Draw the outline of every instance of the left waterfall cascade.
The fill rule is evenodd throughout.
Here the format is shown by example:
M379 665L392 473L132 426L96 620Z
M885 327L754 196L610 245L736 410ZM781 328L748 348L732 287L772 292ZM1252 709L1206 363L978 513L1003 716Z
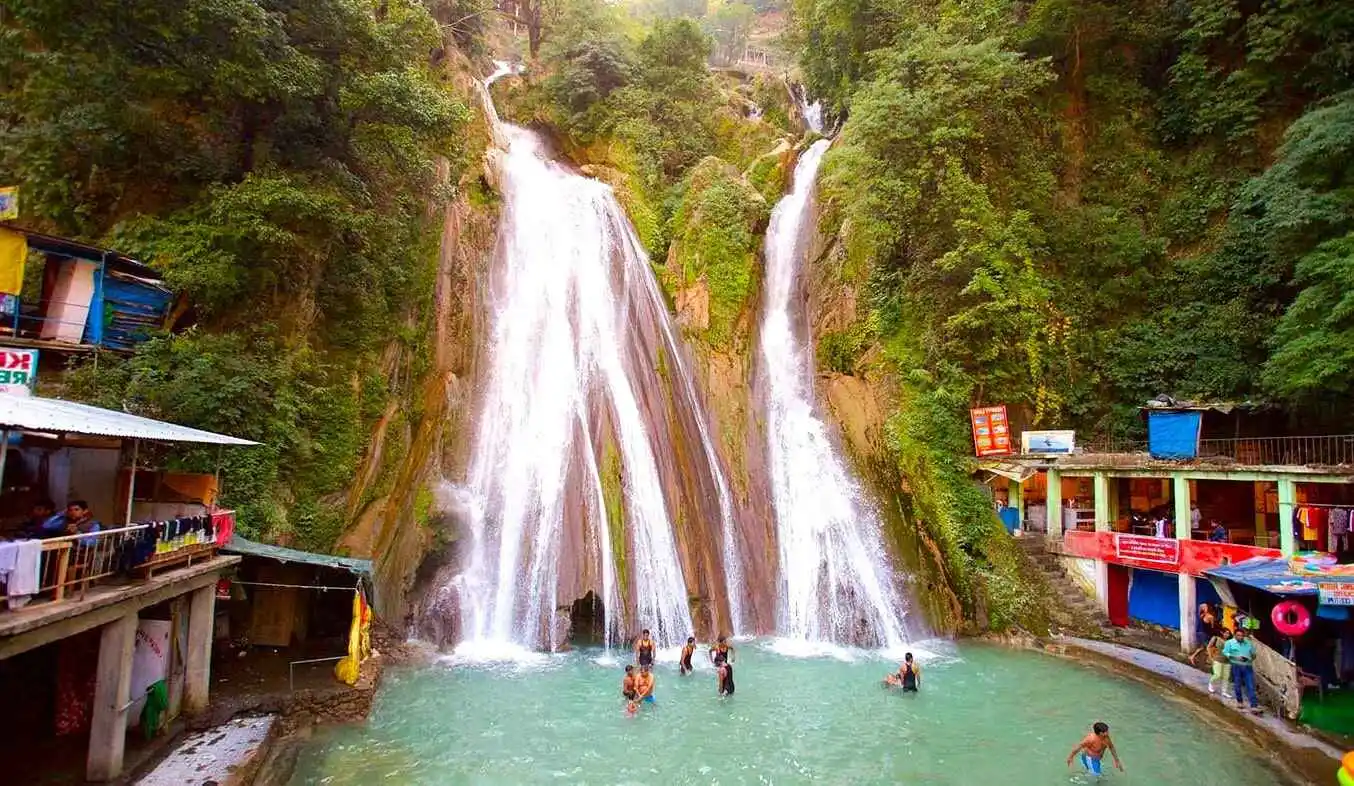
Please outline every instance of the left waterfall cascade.
M691 600L707 594L738 598L736 560L734 506L697 385L644 251L610 187L555 161L540 134L499 121L487 88L493 81L518 70L502 62L483 85L482 97L497 146L502 205L491 279L485 288L487 334L482 345L470 457L463 477L446 479L443 503L462 531L457 564L434 590L445 602L426 604L425 613L458 613L459 652L487 654L560 647L568 641L571 606L588 595L601 604L604 638L614 644L647 627L662 646L675 645L694 633ZM691 567L699 555L683 553L684 540L724 540L719 564ZM737 633L738 620L723 597L716 623ZM678 525L702 528L684 539ZM705 586L689 580L688 573L701 575Z

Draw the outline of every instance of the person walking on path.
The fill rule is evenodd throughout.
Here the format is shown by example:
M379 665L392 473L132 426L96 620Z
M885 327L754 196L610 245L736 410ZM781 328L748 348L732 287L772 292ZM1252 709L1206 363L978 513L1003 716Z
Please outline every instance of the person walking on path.
M1256 714L1262 714L1256 694L1254 670L1253 665L1256 653L1256 646L1244 627L1238 627L1233 638L1224 644L1222 652L1231 665L1234 693L1239 708L1244 706L1243 698L1248 698L1251 711Z
M1217 628L1204 646L1197 650L1189 656L1189 662L1194 666L1196 657L1202 652L1206 652L1211 669L1211 675L1208 682L1208 691L1210 695L1215 694L1221 686L1223 699L1232 699L1231 687L1232 679L1231 664L1223 652L1225 645L1232 637L1231 631L1224 628Z

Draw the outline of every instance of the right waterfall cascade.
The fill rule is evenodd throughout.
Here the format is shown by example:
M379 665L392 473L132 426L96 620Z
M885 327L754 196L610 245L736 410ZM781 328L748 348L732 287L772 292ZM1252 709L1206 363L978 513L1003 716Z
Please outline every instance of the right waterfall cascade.
M834 443L833 433L815 406L814 358L807 315L803 308L801 271L806 262L816 176L831 139L818 139L802 153L794 171L791 191L773 208L765 241L765 296L760 338L760 370L762 375L768 449L768 463L775 514L779 561L778 634L801 641L891 647L901 646L907 639L906 606L894 583L893 570L883 544L881 518ZM801 101L804 120L815 132L822 132L822 107Z

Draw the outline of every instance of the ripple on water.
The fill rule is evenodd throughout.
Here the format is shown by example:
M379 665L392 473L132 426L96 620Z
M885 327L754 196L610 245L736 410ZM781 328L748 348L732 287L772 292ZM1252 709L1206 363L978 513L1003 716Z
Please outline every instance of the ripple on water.
M1095 719L1109 722L1129 772L1107 775L1106 783L1149 786L1273 786L1281 781L1258 754L1177 704L1134 683L1041 655L973 645L923 642L911 647L926 669L922 695L902 695L879 687L880 678L895 667L894 654L859 651L790 657L779 652L787 646L772 640L746 643L736 654L738 694L728 698L715 697L715 680L708 664L693 676L679 677L674 663L659 658L655 704L627 717L618 693L623 657L600 664L597 652L493 662L451 656L440 667L390 670L367 725L324 730L302 754L292 783L343 786L376 783L424 784L641 783L647 784L876 783L1048 786L1088 782L1064 765L1067 753Z

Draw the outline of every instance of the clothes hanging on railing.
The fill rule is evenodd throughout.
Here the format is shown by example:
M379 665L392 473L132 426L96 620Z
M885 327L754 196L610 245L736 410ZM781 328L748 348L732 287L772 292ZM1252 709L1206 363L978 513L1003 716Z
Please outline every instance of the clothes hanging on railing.
M1301 542L1314 544L1318 549L1323 549L1331 553L1338 553L1349 550L1351 531L1354 527L1354 507L1344 506L1306 504L1295 507L1291 524L1295 538Z

